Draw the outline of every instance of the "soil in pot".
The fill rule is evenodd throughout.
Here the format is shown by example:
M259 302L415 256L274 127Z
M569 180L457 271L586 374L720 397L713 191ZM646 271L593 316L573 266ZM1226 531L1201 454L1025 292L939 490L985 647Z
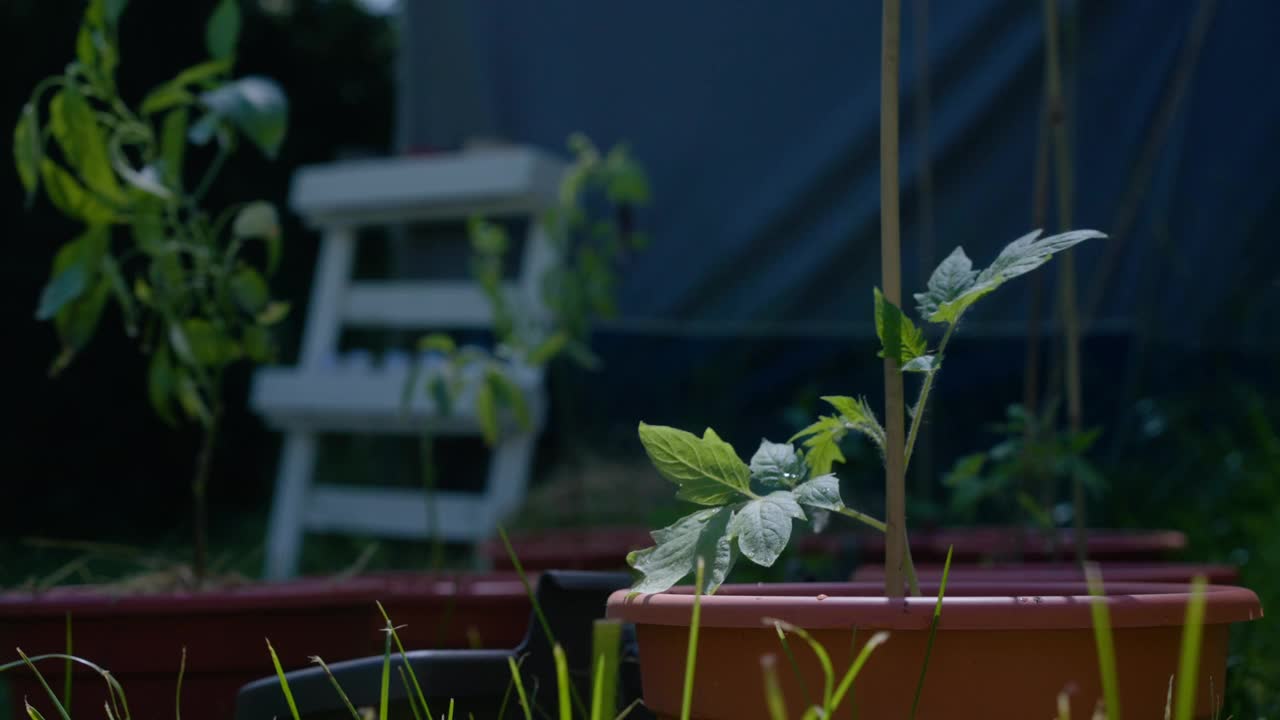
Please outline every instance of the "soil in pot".
M74 653L107 668L122 683L134 718L173 717L178 667L183 649L187 652L182 692L183 720L226 720L233 716L236 690L244 683L274 674L265 643L269 637L286 669L305 667L313 654L331 662L383 653L385 624L375 603L381 600L408 649L474 647L513 648L524 634L530 607L524 587L514 574L468 575L395 574L363 576L345 580L313 579L202 592L110 595L91 587L65 587L39 594L11 593L0 595L0 641L6 649L1 656L16 658L15 645L30 655L64 652L66 616L71 615ZM107 691L99 675L80 668L74 674L73 717L101 717ZM16 670L5 673L17 717L25 716L21 709L24 696L48 718L58 714L30 671ZM39 666L49 683L61 692L64 664L50 661Z
M854 685L853 698L861 718L909 718L935 602L936 585L924 584L925 598L888 600L877 583L727 586L703 600L692 715L703 720L767 719L760 664L763 655L785 658L777 633L765 620L773 617L804 628L829 651L839 676L849 666L853 653L877 631L889 631L889 639L874 652ZM1053 717L1057 694L1070 687L1072 717L1089 717L1101 692L1088 595L1083 583L999 583L961 582L949 585L917 718L992 720ZM1124 717L1145 720L1161 720L1170 676L1176 671L1188 593L1186 585L1112 583L1107 589ZM615 593L609 600L609 615L636 624L645 702L661 718L678 718L693 597L688 587L629 599L626 592ZM1224 688L1229 624L1261 618L1262 610L1254 593L1239 587L1209 585L1199 672L1197 718L1212 717L1211 684L1219 693ZM805 693L820 693L824 683L816 659L798 639L791 640L804 688L782 658L778 675L793 718L803 713ZM838 712L847 717L850 700Z

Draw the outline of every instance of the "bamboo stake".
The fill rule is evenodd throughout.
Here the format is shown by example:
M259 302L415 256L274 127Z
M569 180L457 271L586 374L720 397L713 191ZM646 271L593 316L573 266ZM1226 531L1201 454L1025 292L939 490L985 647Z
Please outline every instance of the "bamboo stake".
M1048 93L1053 132L1059 223L1063 231L1068 230L1072 223L1072 199L1073 183L1070 150L1065 119L1066 110L1063 97L1056 0L1044 0L1044 12ZM1061 254L1058 267L1059 299L1061 310L1068 425L1071 433L1082 431L1082 392L1080 372L1080 331L1077 307L1074 250L1068 249ZM1087 562L1087 547L1084 487L1078 472L1072 475L1072 491L1074 534L1077 560L1081 563Z
M898 145L900 39L901 11L900 0L884 0L882 22L880 143L881 225L881 257L882 291L888 301L901 307L899 184ZM895 357L884 359L886 453L886 537L885 594L892 599L904 596L904 562L906 551L904 456L905 398L902 373Z

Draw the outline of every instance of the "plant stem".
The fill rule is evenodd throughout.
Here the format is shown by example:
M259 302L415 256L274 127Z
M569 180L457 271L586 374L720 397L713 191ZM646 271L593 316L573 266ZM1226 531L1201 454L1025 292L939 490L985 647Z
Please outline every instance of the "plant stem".
M937 370L932 370L925 375L917 402L914 409L910 428L905 447L903 469L904 474L909 467L914 448ZM955 323L950 324L947 328L936 352L938 357L942 357L946 347L958 322L958 318Z
M899 178L898 150L900 30L901 20L900 0L884 0L882 19L880 146L881 234L881 278L885 299L901 307ZM886 501L886 521L885 594L891 598L902 598L907 540L905 522L905 461L904 446L905 404L902 373L896 358L886 357L884 361L886 437L885 487Z
M222 413L220 394L216 394L212 396L214 404L209 422L205 425L192 485L193 507L193 536L194 546L193 571L197 584L201 586L206 578L208 566L208 525L207 490Z
M1044 0L1044 10L1048 96L1050 117L1052 121L1058 202L1058 220L1063 231L1070 228L1072 221L1072 169L1065 117L1058 31L1057 0ZM1082 393L1080 371L1080 330L1077 308L1074 252L1070 248L1061 254L1058 277L1064 340L1064 367L1069 431L1074 435L1082 430ZM1075 547L1078 563L1087 562L1087 548L1084 489L1081 476L1072 472L1072 493Z

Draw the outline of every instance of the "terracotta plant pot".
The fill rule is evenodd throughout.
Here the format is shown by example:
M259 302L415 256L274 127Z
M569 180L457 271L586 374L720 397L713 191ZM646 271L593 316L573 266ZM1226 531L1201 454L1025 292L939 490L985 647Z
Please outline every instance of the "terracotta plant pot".
M186 647L186 667L182 690L183 720L227 720L233 716L236 692L243 684L274 673L264 639L269 637L286 670L309 666L309 656L317 655L330 662L383 653L385 623L374 602L381 600L408 649L471 647L477 642L488 648L514 648L524 634L530 607L524 587L513 574L467 576L386 574L344 580L312 579L205 592L112 596L90 587L63 587L39 595L12 593L0 595L0 658L18 660L15 645L30 656L65 652L65 622L71 614L73 652L111 671L122 684L134 718L173 718L177 675L182 651ZM101 717L108 691L97 673L78 667L74 674L72 717ZM47 718L59 716L30 670L13 670L0 677L9 682L17 718L25 696ZM60 660L37 665L52 687L61 694L64 669Z
M1203 576L1211 584L1223 585L1236 584L1239 579L1239 569L1233 565L1182 563L1135 563L1116 562L1098 564L1104 582L1188 583L1197 576ZM989 565L952 564L948 579L957 581L1010 582L1060 582L1083 581L1085 577L1082 568L1074 563L1008 563ZM873 564L860 566L853 575L853 581L879 582L883 580L884 570L883 565ZM923 581L939 581L943 568L941 564L917 565L917 576Z
M521 533L510 537L514 549L524 569L620 570L627 569L626 556L630 551L652 546L653 542L648 530L641 527L605 527L601 528L560 529ZM500 539L494 539L482 544L480 553L495 569L512 569L511 559Z
M881 629L891 633L886 643L875 650L853 687L860 718L909 718L935 602L936 586L923 586L926 597L889 601L877 583L729 585L703 600L691 715L702 720L748 720L768 717L761 680L761 657L779 656L778 676L792 717L801 716L804 694L766 617L779 619L806 629L830 654L839 677L851 663L851 651ZM1058 693L1072 686L1072 717L1089 717L1101 692L1088 595L1083 583L957 583L948 587L917 718L992 720L1054 716ZM1108 588L1107 602L1113 627L1122 705L1125 718L1159 720L1163 714L1169 679L1176 669L1188 594L1186 585L1113 583ZM636 625L645 703L661 718L679 717L693 597L688 587L628 599L626 591L610 596L608 614ZM1263 613L1256 596L1246 588L1209 586L1198 682L1198 719L1211 717L1210 686L1224 688L1229 624L1259 618ZM824 683L815 657L798 638L791 638L798 668L808 690L820 693ZM847 699L839 715L851 713Z
M975 527L912 531L909 537L913 558L918 564L944 561L949 547L953 547L953 560L971 562L1058 562L1072 559L1074 548L1073 531L1063 528L1047 535L1042 531L1018 527ZM1188 544L1184 533L1168 530L1137 531L1106 529L1092 529L1087 534L1088 555L1091 560L1115 562L1145 562L1171 559ZM859 563L878 563L883 560L884 540L882 533L868 531L817 533L806 536L799 543L800 552L850 558Z

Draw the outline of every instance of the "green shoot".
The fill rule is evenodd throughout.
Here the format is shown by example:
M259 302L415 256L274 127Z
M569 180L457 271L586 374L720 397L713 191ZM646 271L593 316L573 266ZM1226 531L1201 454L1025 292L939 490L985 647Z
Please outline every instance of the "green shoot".
M42 714L28 702L24 700L24 705L27 713L31 720L45 720Z
M175 720L181 720L181 700L182 686L185 672L186 658L186 649L184 645L181 652L179 671L176 684L175 699Z
M804 629L775 618L762 618L762 622L768 625L772 625L780 635L786 632L792 633L798 636L808 644L816 657L821 667L824 679L822 708L831 708L834 689L834 668L829 655L823 646Z
M833 695L829 706L826 710L826 716L830 717L840 705L847 694L851 693L854 682L873 651L889 639L889 633L882 631L872 635L864 645L837 687Z
M283 669L276 652L267 638L266 642L276 674L279 680L286 702L290 709L293 720L300 720L300 715Z
M381 602L375 601L400 655L403 667L408 668L408 677L411 682L419 704L428 718L433 717L424 693L414 672L408 661L407 654L395 627Z
M447 716L448 720L453 720L455 707L454 699L450 698ZM386 720L385 715L379 720Z
M1105 599L1105 594L1100 573L1096 564L1087 564L1085 568L1086 578L1091 598L1090 609L1098 656L1099 668L1104 695L1106 717L1110 720L1121 720L1118 679L1114 646L1109 614Z
M593 689L593 704L592 717L604 720L607 714L617 712L617 683L619 671L618 665L622 640L622 622L610 619L596 619L593 624L592 654L596 661L598 683Z
M514 658L508 657L508 663L512 678L524 716L525 720L532 720L532 711L524 685L520 670Z
M379 720L387 720L388 716L390 673L390 658L392 641L391 634L391 626L389 622L385 630L386 636L385 640L383 662L380 681L379 706Z
M911 718L915 718L923 690L925 680L934 644L941 613L953 551L953 547L949 547L945 561L934 612L931 620L929 634L926 645L925 655L912 704Z
M556 681L558 694L559 716L560 720L572 720L573 705L570 700L570 683L566 657L563 648L557 643L553 648L553 652L556 674Z
M1069 694L1065 691L1061 691L1057 697L1057 713L1056 720L1070 720L1070 699Z
M43 676L24 652L19 648L17 651L22 660L26 665L35 675L40 684L46 692L61 716L63 720L70 720L70 716L67 710L59 700L58 697L48 684Z
M806 707L811 707L815 705L806 679L803 672L800 669L793 650L782 628L775 626L776 632L785 654L794 677L801 690L802 698Z
M1206 604L1207 600L1205 591L1206 579L1202 576L1196 576L1192 581L1190 597L1187 608L1180 653L1176 694L1174 720L1192 720L1195 708L1196 689Z
M398 669L410 708L415 720L422 720L422 714L418 708L418 704L415 700L411 685L409 679L409 673L406 673L403 663Z
M325 661L320 656L311 656L310 661L320 666L333 686L346 707L353 720L361 720L361 716L355 708Z
M689 643L687 647L684 683L682 692L681 715L681 720L690 720L697 654L697 650L705 569L705 564L702 558L698 558L695 573L694 600L690 625Z
M593 674L592 687L591 720L604 720L603 709L605 701L604 683L605 669L605 658L597 656Z
M785 700L777 676L775 655L764 655L760 659L764 680L764 688L766 703L770 720L787 720Z
M615 720L624 720L638 707L642 704L642 700L639 697L630 703L623 711L618 714Z
M22 659L0 665L0 673L19 668L26 668L35 663L51 660L67 660L88 667L102 677L108 687L110 702L116 706L115 716L124 720L130 718L127 701L122 686L109 671L92 662L79 657L71 656L60 653L55 653L29 657L23 656ZM22 651L18 649L20 656Z

